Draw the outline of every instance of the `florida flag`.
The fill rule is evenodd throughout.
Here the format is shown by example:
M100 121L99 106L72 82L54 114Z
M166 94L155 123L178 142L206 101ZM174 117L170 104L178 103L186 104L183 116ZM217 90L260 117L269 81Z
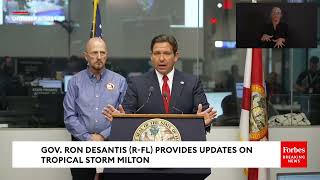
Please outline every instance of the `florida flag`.
M266 104L266 94L264 84L263 72L262 53L262 48L254 48L252 49L247 49L244 77L243 95L241 115L240 118L240 139L244 141L267 141L268 131ZM267 169L259 168L249 168L247 172L248 180L267 180Z

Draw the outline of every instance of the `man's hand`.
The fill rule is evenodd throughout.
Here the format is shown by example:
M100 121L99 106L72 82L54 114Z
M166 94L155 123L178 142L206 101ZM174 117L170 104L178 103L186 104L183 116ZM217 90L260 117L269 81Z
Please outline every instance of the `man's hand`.
M272 36L267 34L263 34L262 38L261 36L261 41L264 42L270 42L272 37L274 36Z
M112 105L107 105L107 107L104 107L103 112L102 110L102 114L106 117L105 118L111 122L113 119L112 115L115 114L125 114L125 112L122 106L123 105L119 105L119 110L115 109Z
M91 134L91 141L104 141L104 137L100 134L98 134L94 133L96 134Z
M199 104L198 106L197 115L201 115L204 116L205 127L206 126L212 125L210 124L212 123L214 118L217 114L216 110L215 110L211 107L210 107L204 111L202 111L202 104Z
M275 44L274 48L281 48L285 46L284 42L285 44L285 39L283 38L279 38L277 39L272 41L277 43Z

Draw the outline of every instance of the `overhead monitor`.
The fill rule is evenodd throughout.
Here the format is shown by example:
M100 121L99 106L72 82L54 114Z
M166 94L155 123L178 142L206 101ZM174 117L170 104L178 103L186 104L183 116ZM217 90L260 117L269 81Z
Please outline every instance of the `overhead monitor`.
M67 15L68 4L68 0L17 0L19 1L11 0L0 0L0 7L2 6L0 13L0 19L1 17L0 23L7 24L21 24L42 25L53 25L55 20L61 22L65 20Z

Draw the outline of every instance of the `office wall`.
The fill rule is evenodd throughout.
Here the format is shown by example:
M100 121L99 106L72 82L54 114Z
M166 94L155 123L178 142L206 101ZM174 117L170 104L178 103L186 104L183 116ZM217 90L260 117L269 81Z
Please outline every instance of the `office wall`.
M197 49L203 50L203 33L201 29L191 28L169 28L170 24L184 22L184 0L177 0L173 1L169 0L155 0L150 12L144 11L137 1L117 0L100 1L100 3L104 38L109 41L110 57L123 58L142 58L149 57L149 49L151 38L158 34L165 33L172 34L176 36L178 40L183 58L196 59L198 55ZM91 1L75 0L69 0L70 10L70 19L74 27L73 31L70 35L70 43L68 39L69 36L66 30L59 25L47 26L17 25L0 25L0 56L29 57L68 57L69 55L82 55L85 43L88 39L92 20L92 5Z
M169 0L155 0L151 9L144 11L137 1L119 0L109 0L107 1L101 1L100 8L102 19L103 37L107 39L110 53L108 54L112 57L119 58L145 58L150 56L150 43L152 38L156 35L165 33L174 35L177 38L182 58L191 58L196 59L198 56L197 50L200 49L199 57L203 57L203 33L202 29L192 28L174 28L168 27L172 24L184 22L184 0L177 0L173 1ZM91 26L92 16L92 5L89 3L75 1L71 1L71 19L80 27L76 27L71 37L71 54L81 55L84 49L84 45L89 35L89 30Z
M36 141L56 141L69 140L70 136L65 129L0 129L0 178L5 180L9 179L12 180L25 179L40 180L44 179L49 180L71 180L70 170L66 169L15 169L11 168L11 141L25 141L29 140ZM296 128L271 128L269 131L270 140L293 140L308 141L308 168L304 169L270 169L270 180L276 180L276 173L293 172L304 172L319 171L320 167L320 158L319 154L320 146L320 138L319 134L320 130L320 126L312 126L314 127ZM218 127L212 129L210 134L206 137L210 141L227 141L238 140L239 134L239 129L235 127ZM234 180L245 180L242 169L222 168L218 168L216 169L212 169L212 174L206 179L209 180L219 179Z
M66 57L68 53L68 37L66 31L59 26L43 26L21 25L18 26L14 25L0 25L0 56L29 57Z

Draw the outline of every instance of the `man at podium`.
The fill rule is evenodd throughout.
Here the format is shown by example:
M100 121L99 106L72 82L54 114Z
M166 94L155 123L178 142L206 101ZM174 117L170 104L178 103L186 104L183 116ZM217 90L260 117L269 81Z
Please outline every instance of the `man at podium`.
M184 73L175 69L173 65L178 61L179 57L178 47L176 39L172 36L166 35L159 35L152 39L150 48L151 52L151 59L154 69L140 76L133 77L127 79L128 87L122 105L117 109L110 105L107 106L103 112L106 118L111 121L113 119L112 115L122 113L123 117L116 117L112 123L112 127L110 139L119 141L131 139L135 141L178 141L182 140L189 141L201 141L205 140L205 134L203 126L202 118L193 118L185 121L178 118L166 118L156 118L150 119L149 115L159 114L160 117L164 114L196 114L204 116L205 121L204 125L209 127L216 115L216 111L209 105L200 81L198 77ZM211 172L209 168L145 168L120 168L116 169L108 168L104 168L104 179L135 179L146 180L144 179L163 180L184 179L186 180L205 179ZM132 114L149 114L144 117L131 118L124 118L125 113ZM185 115L175 115L179 117Z
M150 48L151 52L151 60L154 70L148 72L140 76L129 78L127 79L128 87L122 106L120 105L118 110L111 105L109 105L104 109L103 113L108 120L112 121L112 114L123 113L154 114L195 114L204 116L205 126L210 126L213 120L216 115L216 111L211 107L209 107L206 96L202 87L199 77L182 72L174 68L175 63L177 62L179 58L178 45L176 39L170 35L161 34L152 39Z

